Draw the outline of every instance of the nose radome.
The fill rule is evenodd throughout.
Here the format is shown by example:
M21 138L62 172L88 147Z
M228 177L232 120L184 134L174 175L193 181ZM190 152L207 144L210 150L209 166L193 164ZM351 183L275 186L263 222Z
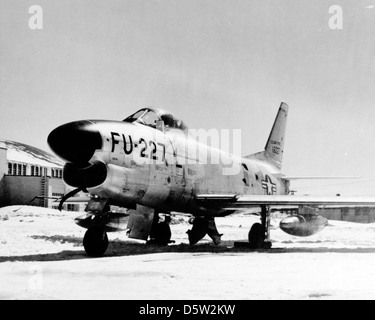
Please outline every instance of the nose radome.
M68 162L79 164L86 164L92 157L97 149L102 149L102 139L95 123L91 121L84 120L82 121L78 121L65 124L57 128L50 133L47 140L50 147L56 155Z

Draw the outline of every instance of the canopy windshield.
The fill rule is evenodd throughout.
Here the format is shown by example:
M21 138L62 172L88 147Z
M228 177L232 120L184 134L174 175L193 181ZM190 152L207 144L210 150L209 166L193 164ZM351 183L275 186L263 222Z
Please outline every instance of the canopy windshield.
M145 108L136 112L122 121L129 122L133 123L134 122L138 123L155 128L156 129L162 122L165 129L173 128L178 129L185 131L189 128L185 125L183 121L176 118L170 113L160 109L152 108Z

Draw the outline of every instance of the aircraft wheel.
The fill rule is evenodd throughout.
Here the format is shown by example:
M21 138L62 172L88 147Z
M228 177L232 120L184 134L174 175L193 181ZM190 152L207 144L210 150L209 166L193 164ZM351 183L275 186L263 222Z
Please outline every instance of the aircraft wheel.
M252 227L248 235L249 243L250 243L250 247L254 249L259 249L263 248L265 237L265 231L263 226L259 223L255 223Z
M166 222L159 222L157 226L155 231L155 235L154 242L161 245L166 245L170 243L171 237L171 230L169 224Z
M86 252L89 256L96 257L103 256L106 251L108 247L108 237L103 227L90 227L86 232L83 240L83 244Z

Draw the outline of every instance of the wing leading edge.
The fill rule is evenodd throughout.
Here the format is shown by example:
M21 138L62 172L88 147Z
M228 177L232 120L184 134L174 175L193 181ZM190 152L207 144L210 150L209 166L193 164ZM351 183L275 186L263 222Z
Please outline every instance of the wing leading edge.
M219 207L226 210L234 210L247 208L257 206L279 206L283 207L300 206L311 206L315 207L336 206L362 206L375 207L375 197L317 197L303 196L281 195L276 195L272 196L268 195L238 195L222 194L224 195L216 194L202 194L195 196L197 200L210 206Z

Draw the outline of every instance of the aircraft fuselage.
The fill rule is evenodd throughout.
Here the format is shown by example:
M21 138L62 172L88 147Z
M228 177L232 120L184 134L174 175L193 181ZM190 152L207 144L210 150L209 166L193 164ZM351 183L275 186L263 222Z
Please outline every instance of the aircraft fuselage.
M176 130L172 130L165 132L139 124L107 121L91 121L91 129L100 133L102 144L101 149L96 149L89 163L103 162L107 167L107 173L105 179L102 183L87 188L89 193L98 197L111 199L111 204L127 207L138 204L155 208L160 210L184 212L199 215L224 215L228 213L215 208L209 208L203 207L195 201L195 194L227 194L280 195L288 193L288 183L280 178L280 172L270 164L254 159L241 158L200 143ZM69 177L64 176L65 181L69 184ZM225 172L230 169L230 174Z

